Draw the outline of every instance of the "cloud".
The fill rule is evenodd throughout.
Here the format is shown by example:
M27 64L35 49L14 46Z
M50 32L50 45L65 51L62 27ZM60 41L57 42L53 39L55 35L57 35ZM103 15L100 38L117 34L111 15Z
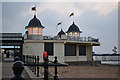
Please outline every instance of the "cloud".
M44 2L44 1L47 2L119 2L119 0L40 0Z
M36 2L37 8L37 12L38 14L44 11L48 10L52 10L54 14L54 12L56 12L60 14L65 16L69 16L70 13L73 12L75 13L75 16L82 16L82 14L86 13L84 12L93 11L97 13L97 14L101 16L105 16L112 12L112 11L118 7L118 3L116 2L38 2L37 4ZM27 11L28 6L21 14L23 16L27 16L32 14L31 9L29 8ZM32 5L29 7L35 6L33 5Z
M0 0L3 2L118 2L120 0Z
M114 9L118 7L118 3L116 2L106 2L108 3L104 2L100 2L102 3L92 3L90 7L91 10L95 11L100 15L106 16L107 15L113 11Z
M37 14L38 20L39 18L41 22L45 27L45 29L43 31L43 35L56 35L56 24L61 20L59 19L60 17L63 21L63 30L66 31L71 24L72 21L70 20L73 18L69 18L69 14L74 11L76 20L75 18L76 25L84 32L80 35L83 36L90 36L98 38L100 38L101 47L100 47L94 50L96 51L94 52L101 53L105 51L109 51L111 50L111 46L115 46L113 45L117 44L117 29L117 19L118 15L116 15L117 13L117 4L119 3L107 2L41 2L37 3L38 2L25 3L11 3L7 2L9 3L3 3L2 6L2 14L3 20L2 20L3 32L24 32L25 30L25 26L28 25L29 20L34 17L32 15L34 14L31 11L31 7L36 3L37 7L37 11L38 15ZM59 32L61 27L57 27L57 32ZM110 35L112 36L109 36Z
M63 15L67 15L65 14L69 15L71 12L75 12L76 16L80 16L84 13L91 10L92 11L94 11L99 15L105 16L112 12L116 7L117 9L118 4L117 6L117 2L88 2L90 3L86 2L72 2L74 3L68 2L47 2L39 5L37 5L38 7L38 13L42 12L44 10L49 9L59 13Z

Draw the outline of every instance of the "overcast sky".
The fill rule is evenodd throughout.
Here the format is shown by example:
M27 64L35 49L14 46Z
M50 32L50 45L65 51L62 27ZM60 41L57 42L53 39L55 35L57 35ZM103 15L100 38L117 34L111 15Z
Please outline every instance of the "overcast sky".
M114 46L118 46L118 3L116 2L2 2L2 32L12 32L10 33L16 32L23 33L24 35L25 30L25 26L27 26L29 22L33 17L33 13L31 10L35 3L37 7L37 17L41 22L43 26L45 26L44 30L43 31L43 35L56 35L56 24L61 21L62 21L62 27L65 32L67 31L69 27L72 24L73 20L74 19L69 17L70 13L74 12L75 13L74 20L75 24L79 27L82 32L81 37L86 37L91 36L95 38L99 38L101 44L102 45L98 47L94 47L94 51L99 54L106 52L112 52L112 50ZM61 27L59 26L58 25L57 32L59 32Z

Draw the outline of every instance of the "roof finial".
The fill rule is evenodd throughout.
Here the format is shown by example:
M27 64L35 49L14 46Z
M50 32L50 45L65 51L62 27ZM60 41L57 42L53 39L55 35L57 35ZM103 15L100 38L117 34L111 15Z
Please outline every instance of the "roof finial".
M36 18L36 15L34 15L34 18Z
M74 22L73 20L73 24L76 24Z

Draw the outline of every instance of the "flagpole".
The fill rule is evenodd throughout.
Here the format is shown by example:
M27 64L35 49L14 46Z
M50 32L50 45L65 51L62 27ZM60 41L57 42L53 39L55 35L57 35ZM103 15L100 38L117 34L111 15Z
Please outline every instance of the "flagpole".
M56 35L57 33L57 24L56 26Z
M34 15L36 15L36 11L34 11Z
M74 12L72 12L69 17L72 17L72 21L74 22Z
M62 23L61 25L61 30L62 28Z
M62 20L61 22L61 30L62 28Z
M57 33L57 28L60 24L61 26L60 25L61 29L62 29L62 22L59 22L56 26L56 35Z
M74 21L74 14L73 16L73 23ZM74 12L73 11L73 13L74 13Z
M36 7L36 3L35 6L35 10L36 8L34 15L36 15L36 9L37 11Z

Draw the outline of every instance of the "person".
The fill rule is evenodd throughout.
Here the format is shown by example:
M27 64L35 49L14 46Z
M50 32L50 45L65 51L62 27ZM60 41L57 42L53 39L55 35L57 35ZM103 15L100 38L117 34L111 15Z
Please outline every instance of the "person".
M47 51L44 51L43 54L43 62L45 57L46 59L48 56Z
M10 52L11 58L14 58L14 53L11 49L9 52Z
M6 58L9 58L10 54L9 51L6 51Z
M4 51L2 51L2 61L4 58Z
M0 50L0 61L1 63L2 56L2 52Z
M46 58L48 56L46 51L44 51L43 54L43 58Z

